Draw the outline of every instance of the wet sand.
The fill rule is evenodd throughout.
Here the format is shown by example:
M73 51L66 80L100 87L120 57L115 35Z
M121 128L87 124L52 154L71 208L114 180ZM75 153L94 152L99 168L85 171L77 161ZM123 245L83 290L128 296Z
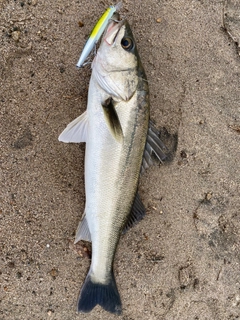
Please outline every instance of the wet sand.
M223 1L202 1L192 0L150 1L123 1L124 7L121 13L127 16L136 39L139 53L149 81L151 104L151 117L158 128L179 139L173 161L165 165L150 167L141 178L139 191L148 213L141 222L121 238L115 261L115 273L123 305L123 313L118 319L130 320L135 319L186 320L200 319L233 320L240 318L240 152L239 144L240 140L240 58L237 47L222 25ZM87 68L77 70L75 66L85 42L95 22L111 2L101 1L82 1L66 2L61 0L51 3L39 0L19 1L0 1L1 42L0 47L1 186L0 221L0 320L54 319L58 320L89 319L117 319L97 306L90 314L76 314L76 303L78 294L90 264L87 244L73 245L75 231L84 209L84 145L59 143L57 138L66 125L86 109L87 93L91 70Z

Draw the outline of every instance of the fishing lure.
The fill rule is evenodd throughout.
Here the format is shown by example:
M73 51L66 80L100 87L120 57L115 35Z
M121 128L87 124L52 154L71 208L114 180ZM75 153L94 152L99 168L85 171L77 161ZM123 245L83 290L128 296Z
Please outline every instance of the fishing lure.
M100 18L94 27L84 47L80 57L76 66L79 68L83 66L85 61L94 47L97 43L104 31L109 21L112 17L114 13L120 9L122 5L121 2L113 6L109 6L107 9Z

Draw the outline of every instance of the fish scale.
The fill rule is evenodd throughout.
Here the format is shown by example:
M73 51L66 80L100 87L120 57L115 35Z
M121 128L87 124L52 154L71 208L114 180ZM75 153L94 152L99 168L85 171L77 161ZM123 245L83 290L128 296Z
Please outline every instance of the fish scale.
M86 198L87 219L92 237L92 249L93 253L91 271L94 275L101 272L101 278L107 278L108 271L111 271L114 254L119 236L119 232L123 227L129 212L131 208L138 181L145 141L142 137L146 136L141 133L133 136L134 126L145 127L146 131L148 127L148 113L140 115L137 111L137 92L128 103L121 103L117 108L120 122L129 124L123 129L124 137L124 144L120 144L112 137L104 120L104 116L102 110L90 118L94 125L94 129L92 135L96 139L89 139L86 148L86 168L85 175L87 178L85 183L87 199ZM95 96L91 95L94 101L90 99L89 104L90 108L100 101L94 100ZM131 146L137 144L140 151L138 157ZM100 270L101 265L108 268L102 277L102 269ZM137 125L132 119L134 115L138 121ZM94 226L99 226L94 228L91 223L92 218L95 220ZM96 136L99 131L99 127L101 127L101 135ZM98 147L104 145L104 149ZM102 253L108 252L106 256ZM91 185L95 186L94 191ZM101 236L104 232L104 238ZM128 104L128 107L123 105ZM89 111L91 115L91 109Z

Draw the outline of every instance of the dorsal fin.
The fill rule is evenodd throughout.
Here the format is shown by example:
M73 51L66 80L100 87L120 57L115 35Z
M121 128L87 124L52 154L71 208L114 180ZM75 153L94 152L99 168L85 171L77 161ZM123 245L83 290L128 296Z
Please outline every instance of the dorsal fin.
M113 104L113 100L111 97L102 103L103 110L107 125L110 131L113 136L118 142L122 142L123 138L123 134L122 129L117 113Z
M132 207L131 212L130 214L123 230L123 234L124 233L129 229L132 227L141 220L142 220L146 213L145 207L144 206L142 202L138 193L137 191Z
M160 139L158 130L155 127L152 121L150 121L149 124L148 132L143 158L142 167L142 171L143 171L153 164L153 160L154 158L153 156L154 154L161 163L165 160L167 159L167 155L168 149Z

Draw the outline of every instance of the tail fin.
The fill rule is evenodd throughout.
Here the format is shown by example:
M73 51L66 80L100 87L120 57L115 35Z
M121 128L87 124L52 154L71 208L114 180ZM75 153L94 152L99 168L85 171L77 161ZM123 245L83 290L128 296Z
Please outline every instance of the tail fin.
M78 312L82 312L86 313L89 312L98 304L107 311L115 314L120 315L122 310L121 305L121 301L120 297L115 280L113 272L111 274L111 278L108 284L96 283L91 280L90 274L87 275L85 282L81 290L80 295L78 301Z

